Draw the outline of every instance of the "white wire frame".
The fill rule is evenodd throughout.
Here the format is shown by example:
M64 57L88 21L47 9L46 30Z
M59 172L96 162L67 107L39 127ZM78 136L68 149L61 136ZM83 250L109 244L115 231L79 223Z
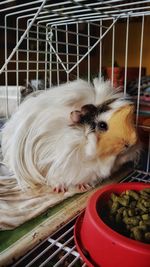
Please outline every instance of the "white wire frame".
M90 20L94 19L98 14L99 19L104 17L108 18L110 13L111 14L115 17L118 12L117 16L119 15L122 17L127 16L130 14L135 15L136 12L133 12L133 7L131 8L127 8L122 10L122 8L129 6L129 7L134 5L134 11L137 11L139 16L139 12L144 15L148 14L147 8L149 10L150 6L145 5L150 3L150 1L147 0L143 1L133 1L130 3L121 3L122 1L100 1L92 3L84 4L85 0L67 1L63 1L59 3L60 7L54 9L55 6L58 6L58 3L54 4L46 5L47 0L45 0L41 2L41 0L36 0L38 1L32 1L32 3L26 3L22 5L17 5L16 9L20 7L24 7L28 8L24 10L24 12L28 12L34 10L33 5L36 4L41 3L41 4L38 9L37 13L33 18L31 23L26 30L16 45L15 49L12 52L8 59L5 60L5 64L3 66L0 71L1 74L2 72L15 52L16 51L32 25L36 19L40 19L40 11L42 14L42 8L49 9L49 10L50 15L48 15L49 19L49 21L53 24L55 20L60 22L60 18L62 17L66 20L62 22L68 23L72 20L68 20L68 16L72 18L74 20L81 20L81 21L86 19ZM79 14L78 15L71 15L70 13L70 9L72 12L72 9L78 9ZM1 9L0 12L9 11L15 9L14 5L13 7L9 7L4 9ZM1 2L1 4L0 5L5 4L10 2L8 1L4 1L6 2ZM90 15L86 16L88 11L91 11ZM51 16L57 16L57 18L52 18L50 21ZM72 4L71 7L65 6L68 4ZM144 4L144 6L136 7L138 5ZM15 12L12 12L11 15L14 15ZM110 8L111 10L113 6L113 11L109 10ZM86 14L80 14L80 13L84 12ZM116 3L120 3L117 6ZM92 14L95 17L91 17ZM47 22L44 19L43 22ZM60 6L63 4L63 7ZM8 16L6 15L5 19ZM64 16L66 15L69 15L65 17ZM98 5L98 7L94 6ZM99 9L101 10L103 11L99 11ZM102 10L106 10L106 12L104 11ZM7 25L4 26L7 27ZM10 17L10 12L9 15ZM39 14L39 18L38 17Z

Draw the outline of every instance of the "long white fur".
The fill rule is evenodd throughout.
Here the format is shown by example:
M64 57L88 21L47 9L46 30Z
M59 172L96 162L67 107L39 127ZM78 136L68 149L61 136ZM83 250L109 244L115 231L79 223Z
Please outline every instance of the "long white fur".
M94 132L89 134L89 127L70 127L70 113L74 110L79 109L86 104L100 104L111 98L116 98L116 100L112 105L112 111L103 115L107 121L117 108L128 103L122 100L122 92L115 95L113 90L109 83L94 79L94 86L82 80L74 81L46 91L39 94L35 97L31 95L27 100L22 103L17 111L6 124L3 130L2 145L2 150L5 162L14 173L18 182L22 188L30 187L34 188L38 184L47 184L53 187L57 187L61 186L66 187L73 186L84 183L95 183L99 177L104 178L109 176L116 160L116 156L111 156L106 159L100 160L96 155L96 140Z

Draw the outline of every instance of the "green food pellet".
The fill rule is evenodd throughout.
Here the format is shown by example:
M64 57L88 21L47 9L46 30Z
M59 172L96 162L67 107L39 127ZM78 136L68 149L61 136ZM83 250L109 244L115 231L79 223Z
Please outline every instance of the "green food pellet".
M143 203L146 208L150 208L150 201L148 201L144 200Z
M126 224L131 224L135 226L137 226L139 223L139 218L135 217L125 217L124 219L123 217L123 222Z
M142 193L146 193L150 194L150 188L146 188L140 191L141 195Z
M126 194L132 197L136 200L140 199L139 198L139 194L132 190L128 190L127 189Z
M127 190L119 194L113 193L112 193L108 202L108 204L109 218L106 218L109 225L111 227L116 231L126 236L139 241L147 243L150 243L150 187L145 189L137 192L133 190Z
M118 197L118 202L122 205L126 207L129 203L129 199L126 199L122 197Z
M111 214L117 213L116 212L119 207L119 203L118 202L114 202L112 205L111 210Z
M112 199L115 203L116 202L118 197L117 196L116 194L112 193L111 194L110 198L111 196L111 201Z
M143 237L142 234L141 230L137 227L134 228L130 230L134 231L133 232L135 240L141 241Z
M140 202L138 202L137 205L138 208L145 212L147 212L147 208Z
M147 220L150 219L150 218L149 214L144 214L141 216L143 220Z
M128 211L128 215L131 217L135 215L135 213L134 209L129 209Z
M123 217L128 217L128 212L125 208L123 212Z
M126 208L124 207L120 207L122 208L119 208L117 212L121 214L123 214L123 213Z

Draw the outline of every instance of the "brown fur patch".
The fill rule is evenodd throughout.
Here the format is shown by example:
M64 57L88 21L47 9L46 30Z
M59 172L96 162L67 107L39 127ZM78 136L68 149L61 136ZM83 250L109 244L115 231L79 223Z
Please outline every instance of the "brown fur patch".
M107 131L102 133L100 132L97 134L99 135L98 142L98 153L99 157L104 157L108 156L117 155L127 150L127 147L130 147L136 144L137 140L137 135L136 130L134 126L134 108L132 105L128 105L121 108L113 114L108 123L108 129Z

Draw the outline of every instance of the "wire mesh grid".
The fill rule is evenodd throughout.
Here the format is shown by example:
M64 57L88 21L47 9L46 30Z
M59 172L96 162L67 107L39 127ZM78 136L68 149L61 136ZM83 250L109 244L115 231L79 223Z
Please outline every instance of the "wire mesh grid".
M75 217L55 233L42 242L23 257L17 262L12 266L15 267L24 267L22 266L28 267L39 266L37 267L49 266L58 267L56 266L71 267L71 266L78 267L84 267L88 266L84 263L76 249L76 247L74 241L74 237L73 233L74 227L77 217ZM127 182L137 182L150 183L150 174L145 172L137 171L133 171L128 175L120 181L120 183Z
M0 88L5 92L3 100L4 113L0 114L6 120L11 114L11 96L9 97L9 93L14 85L17 91L16 98L17 105L21 103L23 96L35 90L47 89L54 85L58 85L63 82L78 78L85 78L90 82L93 76L106 74L102 66L107 65L112 68L110 78L113 85L115 81L114 71L116 60L123 66L123 84L121 85L125 95L128 93L128 86L129 78L128 67L131 66L130 59L131 55L135 54L134 61L138 68L136 86L137 93L136 100L136 126L146 132L146 143L144 164L140 166L141 171L136 170L126 177L122 182L126 181L128 182L137 181L150 182L150 176L149 172L150 164L150 143L149 126L141 124L141 95L143 95L142 84L142 76L145 75L143 69L143 56L148 53L145 43L148 32L149 25L147 19L150 14L150 0L135 1L115 0L98 1L88 0L68 0L64 1L36 0L32 1L22 0L6 0L0 2L0 30L2 43L2 47L0 70ZM86 266L76 250L73 238L74 219L60 229L54 234L42 242L13 266ZM130 40L132 35L138 36L133 46ZM120 55L122 55L123 60L119 62ZM111 43L109 50L108 43Z
M150 1L122 1L118 0L100 1L75 0L63 1L58 0L53 3L48 0L43 1L39 0L30 2L26 1L7 0L0 3L0 12L3 21L0 26L1 34L5 44L5 52L3 57L0 72L4 77L6 89L12 79L12 72L14 75L14 82L17 87L20 82L28 85L32 77L35 81L33 86L37 90L40 77L43 76L44 84L43 88L47 88L47 84L50 88L53 82L52 76L52 72L58 72L53 74L57 77L57 83L61 81L60 73L66 74L66 80L69 81L69 73L77 77L81 76L79 73L79 65L88 55L88 71L87 76L90 81L90 52L96 47L109 31L113 28L113 35L115 34L114 27L118 19L127 18L127 29L129 25L129 18L136 16L145 16L149 15L150 10ZM110 25L104 26L105 19L111 21ZM91 30L91 24L95 25L94 33L97 32L95 36ZM83 34L81 29L86 25L87 26ZM75 74L71 72L77 67ZM99 70L101 73L101 61ZM114 35L112 45L114 46ZM112 67L114 63L112 57ZM73 25L71 29L68 28Z

